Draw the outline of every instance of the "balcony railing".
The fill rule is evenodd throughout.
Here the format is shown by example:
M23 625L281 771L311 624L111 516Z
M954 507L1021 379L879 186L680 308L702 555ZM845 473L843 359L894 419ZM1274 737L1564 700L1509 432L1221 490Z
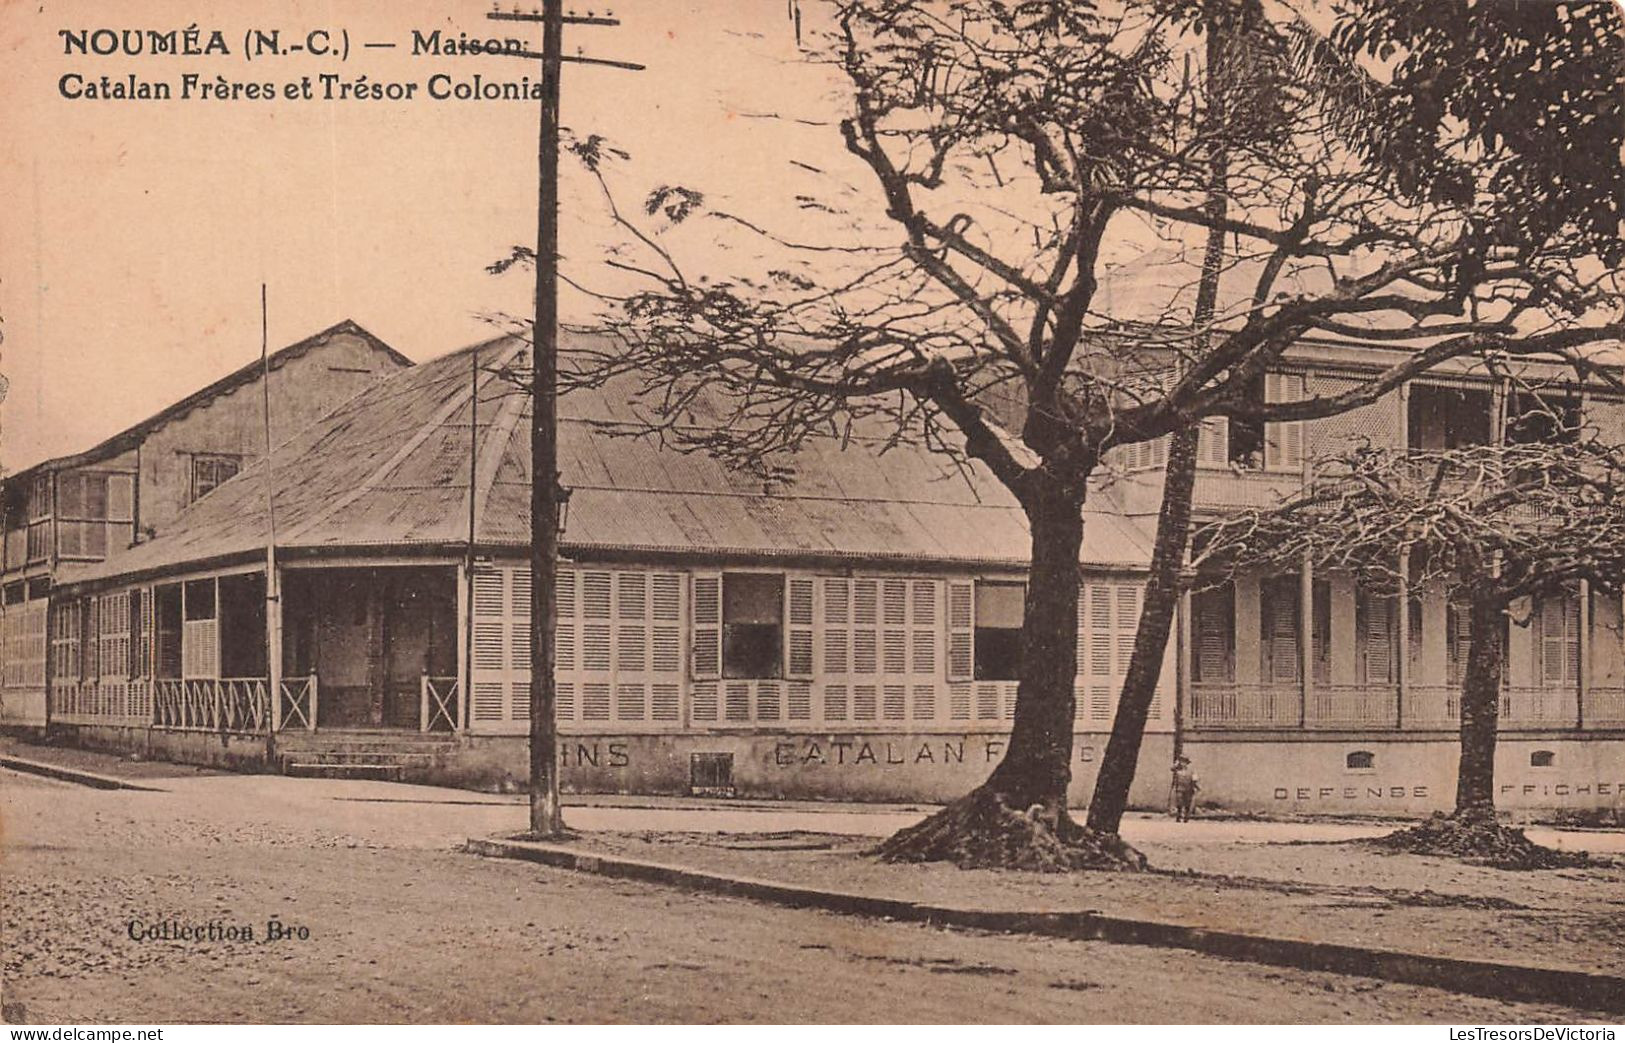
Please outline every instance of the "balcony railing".
M1306 727L1340 729L1396 728L1399 724L1400 693L1397 685L1316 685L1312 687L1305 719Z
M170 730L214 732L225 734L265 734L269 721L268 681L264 678L232 678L228 679L162 679L154 682L153 726Z
M1409 685L1402 695L1398 685L1311 685L1306 702L1299 684L1192 684L1185 719L1192 730L1306 729L1339 730L1426 730L1459 728L1459 686L1446 685ZM1594 688L1587 694L1582 715L1577 690L1569 686L1506 686L1501 691L1499 721L1502 730L1542 730L1573 729L1582 725L1589 729L1625 728L1625 687Z
M1583 724L1588 728L1608 728L1625 729L1625 686L1592 688L1588 693L1584 706Z
M1302 719L1300 687L1296 685L1250 685L1205 683L1191 685L1188 721L1193 729L1273 729L1298 727Z

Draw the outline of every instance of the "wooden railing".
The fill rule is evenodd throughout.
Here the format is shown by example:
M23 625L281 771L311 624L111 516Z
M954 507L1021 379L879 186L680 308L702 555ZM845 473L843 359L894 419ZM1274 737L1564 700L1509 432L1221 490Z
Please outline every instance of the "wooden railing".
M1429 730L1458 728L1460 722L1459 685L1408 685L1402 693L1397 685L1312 685L1305 702L1299 685L1221 684L1192 684L1186 714L1187 725L1194 730L1298 729L1347 730ZM1625 687L1594 688L1587 693L1583 707L1574 686L1503 686L1499 706L1500 728L1508 730L1625 729Z
M1583 725L1587 728L1625 729L1625 687L1593 687L1588 693L1584 704Z
M1306 727L1336 729L1395 728L1399 723L1399 690L1397 685L1329 685L1315 684L1312 689L1304 718Z
M318 677L313 673L307 676L284 678L281 682L281 700L278 724L279 730L301 727L308 731L315 730L318 717Z
M459 731L461 719L461 690L457 677L432 677L425 673L420 679L420 730L424 732L442 730Z
M1204 683L1192 685L1187 716L1188 724L1195 729L1274 729L1299 727L1302 718L1301 703L1301 688L1297 685L1253 685Z
M264 734L269 724L268 680L264 678L230 678L226 679L164 679L154 682L153 727L172 730L214 732L226 734Z

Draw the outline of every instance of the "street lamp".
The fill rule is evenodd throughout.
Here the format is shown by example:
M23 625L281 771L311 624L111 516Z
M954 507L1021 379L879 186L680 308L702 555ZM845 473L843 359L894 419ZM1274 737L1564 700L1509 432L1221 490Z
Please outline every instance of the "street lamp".
M567 526L569 507L572 490L561 483L562 473L555 473L555 500L557 507L556 527L558 535L562 538Z

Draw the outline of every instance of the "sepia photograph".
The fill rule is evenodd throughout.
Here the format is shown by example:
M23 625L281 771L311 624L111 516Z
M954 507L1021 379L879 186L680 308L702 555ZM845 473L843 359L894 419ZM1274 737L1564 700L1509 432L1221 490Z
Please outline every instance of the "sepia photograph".
M1625 8L1616 0L73 0L0 0L0 1017L11 1040L184 1040L251 1026L673 1026L1088 1025L1130 1039L1162 1026L1366 1026L1449 1040L1614 1041L1625 1012Z

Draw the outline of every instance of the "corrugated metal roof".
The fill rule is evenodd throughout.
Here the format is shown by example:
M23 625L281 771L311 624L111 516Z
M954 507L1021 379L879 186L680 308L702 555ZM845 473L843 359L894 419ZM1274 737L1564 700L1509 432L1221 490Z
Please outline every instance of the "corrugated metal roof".
M513 361L526 345L506 338L458 352L381 381L278 448L273 460L256 464L186 509L156 537L103 562L63 573L63 585L177 571L191 564L251 556L266 546L266 476L274 471L277 544L283 551L390 546L404 550L460 546L468 539L472 430L477 438L475 474L476 542L481 548L526 546L529 536L528 402L489 370ZM1029 556L1026 518L1008 492L978 465L963 470L921 446L900 445L879 453L880 438L818 439L793 458L797 481L764 487L760 479L730 470L708 455L660 447L651 436L631 433L632 408L611 387L567 394L561 400L559 460L564 484L572 490L566 547L577 554L612 551L865 559L1020 566ZM1147 535L1104 500L1086 513L1084 563L1124 569L1144 568L1150 556ZM471 426L471 353L478 351L482 372Z

